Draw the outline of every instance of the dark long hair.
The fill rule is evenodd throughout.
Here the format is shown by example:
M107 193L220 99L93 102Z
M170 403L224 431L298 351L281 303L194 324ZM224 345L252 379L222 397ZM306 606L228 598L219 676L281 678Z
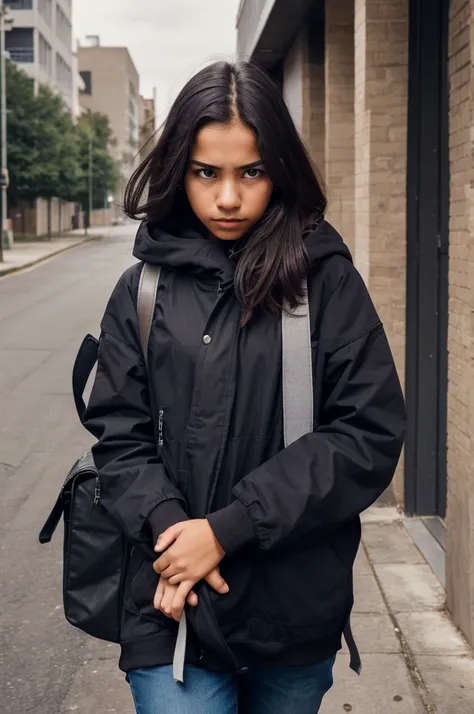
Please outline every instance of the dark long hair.
M260 307L272 313L278 313L285 303L294 308L302 298L302 284L308 268L308 259L303 240L303 231L321 219L326 207L326 198L315 168L298 133L278 87L264 70L249 62L234 64L219 61L200 71L185 85L173 105L154 149L132 176L125 192L125 213L132 218L146 218L159 223L176 212L184 213L191 210L185 191L180 191L195 137L200 129L211 122L229 123L236 115L254 131L266 170L276 189L264 214L248 235L236 269L235 290L243 306L243 323L247 322L256 308Z

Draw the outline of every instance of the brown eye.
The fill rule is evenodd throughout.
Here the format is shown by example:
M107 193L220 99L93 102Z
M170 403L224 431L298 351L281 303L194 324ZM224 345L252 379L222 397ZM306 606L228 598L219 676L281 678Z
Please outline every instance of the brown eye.
M256 179L264 175L264 171L260 169L253 168L245 171L244 176L245 177L251 179Z
M214 178L215 178L215 174L213 170L209 169L198 169L200 170L196 171L196 175L207 180Z

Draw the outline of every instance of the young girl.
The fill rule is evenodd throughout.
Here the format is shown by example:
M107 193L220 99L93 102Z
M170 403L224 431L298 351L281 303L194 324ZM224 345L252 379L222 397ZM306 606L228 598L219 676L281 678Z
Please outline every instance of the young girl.
M123 595L120 668L126 673L139 714L315 714L332 683L332 668L344 631L357 669L357 653L348 624L353 601L352 570L360 539L360 513L372 504L390 483L401 452L405 426L403 397L385 333L364 285L339 234L324 220L326 201L314 169L276 85L266 73L252 64L217 63L198 73L183 89L173 106L155 149L133 176L126 192L126 213L142 220L133 250L138 262L120 278L103 317L98 370L87 413L87 426L98 440L92 452L103 483L103 504L133 545ZM308 281L313 366L314 430L284 449L283 437L281 307L295 308L302 300L304 279ZM136 298L143 261L162 267L147 357L141 353ZM188 621L183 684L174 680L172 665L180 622Z

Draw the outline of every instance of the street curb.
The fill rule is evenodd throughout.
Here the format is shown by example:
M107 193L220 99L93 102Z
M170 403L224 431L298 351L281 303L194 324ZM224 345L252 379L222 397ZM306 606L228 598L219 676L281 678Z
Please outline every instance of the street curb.
M68 246L64 246L61 248L39 258L31 261L20 266L13 266L4 270L0 269L0 280L5 277L32 267L37 266L44 262L65 252L77 247L93 241L98 241L103 239L102 235L98 236L89 236Z

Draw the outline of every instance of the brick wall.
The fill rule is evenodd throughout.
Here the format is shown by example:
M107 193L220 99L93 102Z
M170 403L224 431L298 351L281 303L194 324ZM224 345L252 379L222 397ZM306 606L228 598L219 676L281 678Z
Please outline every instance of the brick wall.
M456 622L474 646L474 473L473 469L474 383L473 349L474 345L474 223L473 164L472 148L474 136L473 122L474 76L472 65L474 51L474 0L451 0L449 58L450 84L450 172L451 176L450 209L449 325L448 346L449 357L448 392L448 499L447 522L449 537L447 565L447 588L448 606Z
M325 11L325 173L328 195L328 219L342 234L350 249L354 249L354 60L354 0L326 0Z
M408 0L355 0L355 205L354 216L355 254L356 264L364 277L386 329L403 385L405 368L406 243L406 160L408 69ZM394 482L394 490L398 501L403 503L403 472L400 466Z

